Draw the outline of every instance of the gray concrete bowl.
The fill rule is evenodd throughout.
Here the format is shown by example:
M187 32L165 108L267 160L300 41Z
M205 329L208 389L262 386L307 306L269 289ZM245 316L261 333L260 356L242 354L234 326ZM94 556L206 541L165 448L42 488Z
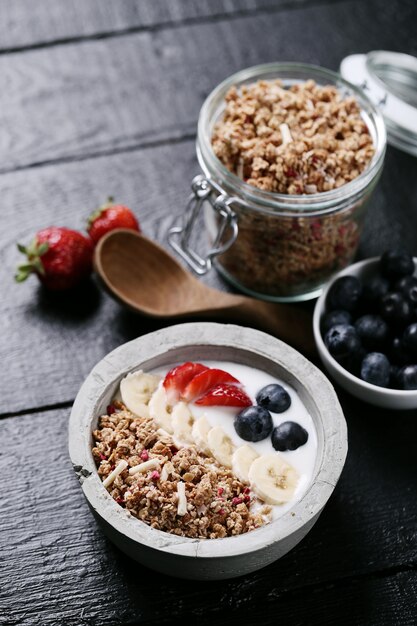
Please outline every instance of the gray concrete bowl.
M289 346L265 333L238 326L213 323L189 323L169 327L136 339L117 348L97 364L82 385L72 409L69 426L69 450L72 463L88 503L107 536L124 552L137 561L158 571L177 577L206 580L236 577L259 569L280 558L300 542L312 527L333 491L341 473L347 453L347 433L345 420L337 396L327 378L310 362ZM114 501L103 486L96 469L92 454L92 431L115 393L121 380L128 372L141 368L149 370L184 360L231 360L263 370L284 380L295 389L311 414L317 431L318 448L313 480L303 497L283 516L270 524L240 536L220 539L195 539L179 537L151 528L134 517Z

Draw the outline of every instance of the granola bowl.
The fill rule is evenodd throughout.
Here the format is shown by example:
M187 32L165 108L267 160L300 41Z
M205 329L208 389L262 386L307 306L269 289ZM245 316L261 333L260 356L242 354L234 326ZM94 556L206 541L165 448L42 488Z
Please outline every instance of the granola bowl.
M317 297L330 276L351 263L358 246L369 200L381 173L386 147L386 133L382 115L367 97L363 90L347 82L338 74L324 68L298 63L271 63L242 70L226 79L209 94L201 109L198 122L197 155L203 174L194 178L190 200L182 225L172 228L169 235L170 244L200 275L208 271L214 262L216 269L234 286L250 295L272 301L299 301ZM200 250L193 249L192 227L201 208L204 212L209 249L202 253L203 243L199 242Z
M138 338L117 348L96 365L81 387L72 409L69 427L69 448L72 464L90 508L106 535L125 553L140 563L163 573L178 577L203 580L232 578L257 570L280 558L300 542L312 527L332 493L341 473L347 452L347 434L345 420L335 392L326 377L304 357L282 342L262 332L237 326L212 323L190 323L170 327ZM103 480L103 471L97 468L97 453L94 442L104 413L104 426L115 425L119 416L126 415L121 411L112 415L108 405L113 402L122 381L143 371L151 372L165 370L175 363L201 360L202 356L210 362L222 361L241 368L253 368L264 376L276 376L291 392L296 409L302 404L308 412L314 432L314 457L310 477L294 500L283 509L278 517L231 536L214 534L202 539L200 535L186 536L174 527L167 532L158 528L159 524L140 519L118 503L114 490L110 493L105 487L124 462L123 469L129 465L124 460ZM240 483L229 469L221 475L228 475L235 489ZM131 424L135 425L140 419L150 430L152 419L132 418ZM249 518L242 498L232 498L231 505L239 504ZM210 469L215 461L211 458L203 460L209 473L218 469ZM186 520L179 504L173 519ZM175 455L179 457L184 450L179 445ZM126 475L136 472L137 465L130 468ZM155 479L154 472L149 472L148 481ZM156 471L158 481L162 481L163 468L160 476ZM238 517L237 512L230 515L232 520ZM182 455L193 453L193 447ZM189 502L189 512L195 507ZM159 440L155 445L164 445Z

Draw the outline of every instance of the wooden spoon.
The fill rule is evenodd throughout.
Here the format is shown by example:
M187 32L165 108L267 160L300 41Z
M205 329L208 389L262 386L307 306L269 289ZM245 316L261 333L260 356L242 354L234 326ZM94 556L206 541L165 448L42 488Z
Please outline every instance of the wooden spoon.
M306 353L314 353L314 343L311 317L305 312L292 305L272 303L220 291L206 286L198 280L161 247L137 232L125 229L118 229L109 233L101 239L95 249L94 262L95 268L110 293L118 300L138 312L154 318L184 318L194 316L222 319L250 325L254 324L286 341Z

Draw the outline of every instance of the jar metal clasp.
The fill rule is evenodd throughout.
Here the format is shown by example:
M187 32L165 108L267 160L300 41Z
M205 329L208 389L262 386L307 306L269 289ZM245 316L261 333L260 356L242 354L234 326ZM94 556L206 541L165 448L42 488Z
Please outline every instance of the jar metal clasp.
M192 191L184 215L182 225L173 227L169 230L168 239L170 245L198 275L204 275L212 268L212 259L228 250L237 238L238 231L237 216L231 208L232 203L238 202L237 198L228 196L214 181L201 175L197 175L193 180L191 185ZM205 202L209 203L217 215L218 228L211 247L204 257L191 248L190 239L193 229L201 208Z

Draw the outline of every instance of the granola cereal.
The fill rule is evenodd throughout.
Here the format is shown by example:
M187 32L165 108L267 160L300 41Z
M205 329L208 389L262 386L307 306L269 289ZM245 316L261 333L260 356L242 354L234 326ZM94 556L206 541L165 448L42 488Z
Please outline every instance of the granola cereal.
M332 85L321 86L310 80L284 88L280 80L261 81L228 90L223 118L215 125L212 137L212 147L219 160L232 172L248 184L268 192L305 197L305 204L291 209L283 216L279 211L242 208L238 203L232 206L238 217L239 230L237 239L228 251L219 258L219 263L230 279L252 292L275 297L290 297L315 291L334 273L351 262L358 246L365 205L371 189L354 202L346 203L343 210L309 216L308 195L336 190L365 172L375 152L373 141L355 97L345 97Z
M280 80L257 82L240 88L232 87L226 95L226 106L222 120L215 127L212 138L212 143L215 154L228 169L249 184L264 190L285 194L313 194L338 188L361 174L370 162L375 150L368 128L361 116L359 106L354 96L343 98L336 86L319 86L312 80L294 84L286 90Z
M153 528L177 535L195 538L220 538L242 534L259 527L267 521L272 509L266 505L259 513L251 513L250 507L253 497L248 486L237 479L231 471L217 463L214 459L199 452L194 445L179 449L175 446L171 436L161 431L150 417L136 417L121 402L115 402L108 410L109 415L100 416L98 427L93 433L94 442L93 453L100 477L104 482L119 466L121 470L106 487L116 502L127 509L133 515ZM141 466L147 466L136 472L128 471Z

